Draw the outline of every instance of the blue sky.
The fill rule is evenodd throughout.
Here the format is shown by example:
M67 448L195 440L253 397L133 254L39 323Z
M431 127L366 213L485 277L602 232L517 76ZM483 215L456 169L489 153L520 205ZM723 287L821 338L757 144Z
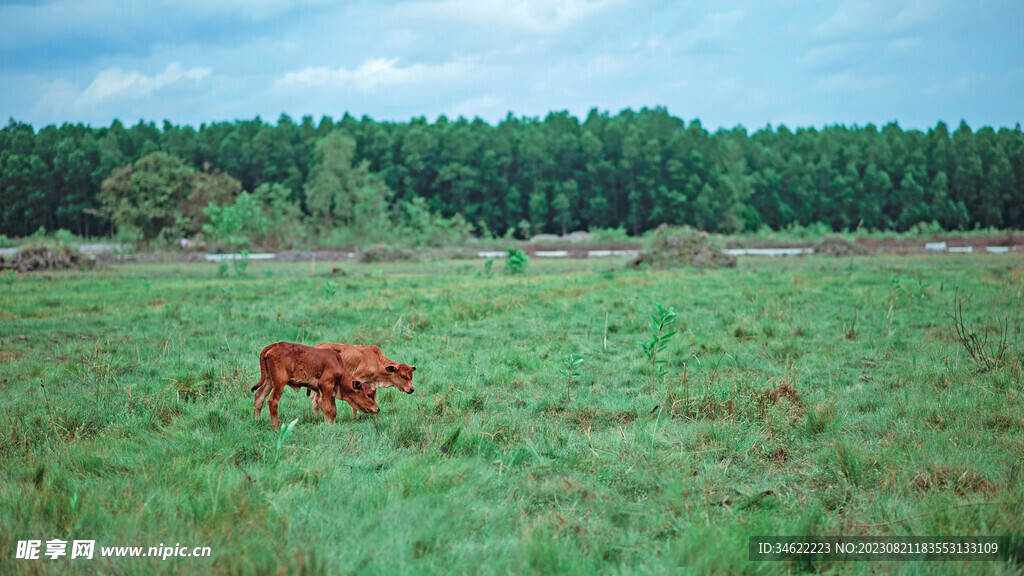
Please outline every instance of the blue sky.
M897 121L905 128L927 129L941 119L954 126L963 119L973 126L1013 126L1024 118L1024 3L1019 0L843 0L835 2L804 0L646 2L635 0L404 0L393 2L230 0L58 0L40 1L0 2L0 112L38 126L66 122L108 125L115 117L130 125L140 120L191 124L256 117L273 122L284 112L295 118L350 115L400 121L419 116L480 117L493 123L511 113L535 117L563 109L583 118L592 107L615 113L624 108L664 106L677 117L700 120L706 128L847 125Z

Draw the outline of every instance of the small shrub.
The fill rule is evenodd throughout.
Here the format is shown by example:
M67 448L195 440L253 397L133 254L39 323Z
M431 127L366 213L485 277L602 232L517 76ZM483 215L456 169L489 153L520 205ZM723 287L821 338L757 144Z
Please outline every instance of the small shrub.
M559 371L567 378L566 388L567 394L567 404L571 402L571 397L570 392L572 381L575 371L583 361L582 355L566 355L563 365L563 369Z
M507 249L507 257L505 263L505 271L510 274L523 274L531 259L520 249L511 247Z
M668 328L678 315L671 306L666 310L661 304L656 302L656 314L652 314L650 323L651 335L650 341L646 344L641 343L640 346L644 353L650 361L652 370L651 393L653 394L656 379L663 376L667 373L661 365L668 361L658 358L658 354L666 349L670 339L678 332L674 330L668 332Z
M64 229L59 229L52 234L54 239L58 244L65 245L75 244L79 243L79 238L69 231Z
M232 259L232 266L237 276L242 276L247 268L249 263L249 253L247 250L243 250L238 256Z
M999 323L995 341L990 341L990 331L987 327L981 335L965 322L962 308L965 299L956 294L955 298L954 311L951 317L953 322L957 340L975 363L980 373L1000 368L1006 364L1005 356L1009 346L1008 334L1009 324L1009 319L1002 319Z

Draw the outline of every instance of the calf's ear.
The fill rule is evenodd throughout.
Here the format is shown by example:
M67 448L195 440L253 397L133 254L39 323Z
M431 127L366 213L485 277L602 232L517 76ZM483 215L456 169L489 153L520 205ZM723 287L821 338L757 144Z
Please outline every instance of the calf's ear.
M413 371L417 370L416 369L416 366L410 366L410 370Z
M389 366L386 366L385 370L390 373L396 372L397 369L396 366L392 365L387 365Z
M352 385L355 390L362 390L362 382L358 380L352 380Z

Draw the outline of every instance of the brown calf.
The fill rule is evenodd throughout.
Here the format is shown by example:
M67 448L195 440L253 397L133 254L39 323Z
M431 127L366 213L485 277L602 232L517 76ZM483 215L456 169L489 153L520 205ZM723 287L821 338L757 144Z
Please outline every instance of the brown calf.
M375 399L377 389L393 386L408 394L412 394L415 390L412 383L413 372L417 367L388 360L376 345L361 346L338 343L320 343L314 348L334 351L339 355L346 368L352 373L355 378L365 383L370 398ZM314 391L312 400L314 412L318 410L319 402ZM358 412L354 409L354 418Z
M319 410L323 411L326 422L334 422L336 413L335 398L348 402L354 410L374 414L380 411L376 401L368 395L368 389L348 371L337 353L288 342L278 342L263 349L260 354L261 380L251 389L256 392L255 397L254 418L260 416L265 399L270 396L270 411L272 428L279 428L278 403L286 385L296 389L304 387L315 392Z

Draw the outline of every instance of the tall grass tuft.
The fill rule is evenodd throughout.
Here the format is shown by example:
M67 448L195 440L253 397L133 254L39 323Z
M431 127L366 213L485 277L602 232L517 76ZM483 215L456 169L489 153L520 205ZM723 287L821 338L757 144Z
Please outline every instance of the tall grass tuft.
M1006 364L1005 357L1009 347L1008 333L1009 329L1009 319L1005 317L999 320L994 342L990 338L991 334L988 327L980 334L965 321L963 311L963 305L966 298L961 297L957 291L954 300L954 311L951 317L953 322L957 340L966 351L977 367L979 372L985 372L997 369Z

